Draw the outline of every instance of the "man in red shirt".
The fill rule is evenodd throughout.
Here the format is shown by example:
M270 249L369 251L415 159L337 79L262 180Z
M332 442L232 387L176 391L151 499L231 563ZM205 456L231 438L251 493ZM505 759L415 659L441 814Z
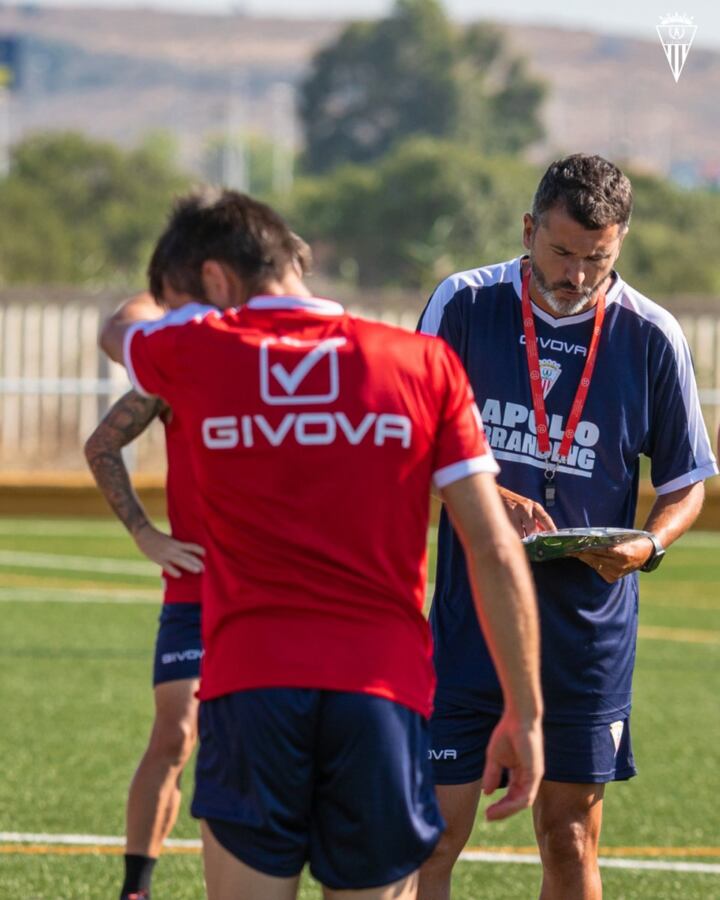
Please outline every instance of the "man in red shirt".
M465 543L478 609L506 696L506 711L491 742L484 783L487 793L498 787L504 767L511 772L508 793L487 812L499 819L531 804L542 770L536 612L527 563L497 495L494 464L462 365L444 342L348 316L339 304L311 297L293 257L292 233L273 210L242 195L229 193L198 217L194 258L205 298L227 312L194 303L161 319L143 297L134 299L105 324L101 342L111 357L125 363L137 390L168 401L184 430L199 491L206 533L199 757L193 811L202 820L207 885L211 900L257 895L270 900L294 897L305 860L330 897L415 897L418 866L429 856L442 830L430 778L427 727L434 687L429 632L423 615L429 487L434 480Z
M177 418L160 398L144 396L133 389L114 404L85 444L85 454L99 488L142 552L163 569L163 602L155 648L153 674L155 713L149 741L131 783L127 801L125 871L119 900L150 900L152 876L164 842L173 829L181 801L180 779L197 739L197 697L202 649L200 618L203 545L203 526L188 447ZM193 299L192 291L197 287L194 273L186 268L188 221L194 223L198 209L215 201L212 195L194 194L177 202L147 270L151 295L163 310L178 309ZM151 522L133 487L121 452L158 417L165 428L167 460L166 497L171 536L162 532ZM304 271L310 264L310 248L297 238L296 264Z

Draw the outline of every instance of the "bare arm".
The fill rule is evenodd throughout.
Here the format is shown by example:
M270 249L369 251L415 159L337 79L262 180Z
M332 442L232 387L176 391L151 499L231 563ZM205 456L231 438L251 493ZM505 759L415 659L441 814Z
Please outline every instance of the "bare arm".
M158 530L149 519L133 487L121 451L145 430L148 426L166 407L159 398L145 397L134 391L130 391L114 404L85 444L85 455L98 487L117 517L127 529L142 552L172 576L179 577L182 569L192 572L201 572L203 567L198 557L205 551L197 545L178 541Z
M504 714L491 739L483 782L485 794L498 788L503 768L509 768L511 773L507 795L487 810L488 819L503 818L532 804L542 775L543 757L541 728L542 702L539 675L539 629L534 588L523 548L507 516L493 477L488 474L478 474L454 483L443 489L443 496L454 526L464 546L477 614L502 686L505 704Z
M657 497L646 522L644 528L657 536L664 548L668 547L691 527L701 510L705 494L703 481ZM598 572L607 583L612 583L643 566L653 552L653 544L646 538L639 539L604 550L590 551L579 554L579 558Z
M538 502L498 485L497 488L510 521L517 534L521 537L540 531L556 531L557 528L553 520L542 505ZM442 496L433 489L433 496L442 501Z
M100 346L113 361L124 364L123 349L125 334L136 322L159 319L165 314L165 310L157 304L152 296L148 292L143 292L125 301L121 305L102 325L99 337Z

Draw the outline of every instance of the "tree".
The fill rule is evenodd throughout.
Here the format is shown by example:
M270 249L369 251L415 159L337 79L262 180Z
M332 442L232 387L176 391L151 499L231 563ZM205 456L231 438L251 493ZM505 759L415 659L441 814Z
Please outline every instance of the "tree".
M301 233L313 243L319 263L335 276L354 271L359 285L392 285L427 291L451 272L487 261L511 257L520 247L522 213L529 207L537 177L535 168L508 158L484 159L467 146L418 137L400 145L373 166L341 166L328 176L299 180L290 219L302 224Z
M11 173L0 185L0 202L3 208L3 222L0 228L0 283L44 283L130 282L142 277L154 241L163 226L172 197L186 189L190 183L174 164L174 149L164 137L151 136L139 148L129 151L73 133L47 133L28 138L14 149Z
M448 274L513 257L522 252L521 231L523 213L529 209L542 171L513 157L482 157L467 145L417 137L397 146L374 165L342 165L326 176L300 178L288 214L315 249L318 265L331 274L364 286L400 287L426 293ZM714 245L720 228L720 194L708 191L684 191L658 178L630 173L636 197L636 208L617 268L626 281L652 298L666 301L674 295L715 294L720 290L720 265Z
M541 84L528 76L523 62L509 55L501 33L487 24L463 31L452 26L439 0L398 0L391 15L376 22L351 24L336 41L316 54L309 76L300 88L300 113L306 137L305 165L309 172L321 173L345 162L369 162L382 156L403 139L416 135L463 139L482 152L516 152L543 135L538 113L545 92Z

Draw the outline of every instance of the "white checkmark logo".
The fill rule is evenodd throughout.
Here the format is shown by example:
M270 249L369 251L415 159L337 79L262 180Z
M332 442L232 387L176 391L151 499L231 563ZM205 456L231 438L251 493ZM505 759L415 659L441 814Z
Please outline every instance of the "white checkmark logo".
M270 370L287 394L291 396L295 394L299 386L319 361L329 352L347 343L345 338L335 338L326 340L316 345L295 367L290 374L281 363L275 363Z
M282 405L312 402L330 403L337 398L339 391L339 372L337 349L347 343L347 338L332 338L317 342L305 342L289 338L267 339L261 346L260 367L261 378L260 383L262 400L270 405ZM297 393L303 382L318 364L327 358L328 368L328 388L326 393L314 395L302 394ZM289 369L279 361L270 366L269 354L270 348L279 346L287 348L300 349L308 348L306 352L295 366ZM281 395L272 390L271 375L282 390Z

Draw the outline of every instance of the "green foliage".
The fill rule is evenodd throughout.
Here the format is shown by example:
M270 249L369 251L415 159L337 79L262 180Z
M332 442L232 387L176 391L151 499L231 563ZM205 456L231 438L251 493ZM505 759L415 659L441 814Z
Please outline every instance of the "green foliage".
M399 145L371 166L345 165L325 176L299 179L289 215L314 246L318 265L333 275L367 286L391 286L427 290L450 273L508 259L521 252L522 214L529 209L542 170L516 158L496 156L484 157L464 143L415 138ZM713 247L720 229L720 194L706 191L686 192L655 177L631 174L636 194L636 208L619 263L621 274L632 286L651 297L661 299L677 295L711 295L720 291L720 261Z
M301 88L300 113L305 130L306 148L305 163L309 172L323 172L346 162L365 163L383 156L397 143L413 135L463 139L484 152L518 152L543 135L538 113L544 94L543 86L528 75L521 60L510 57L501 34L489 25L476 26L464 32L452 26L439 0L398 0L390 17L373 22L351 24L336 41L316 54L310 74Z
M546 94L544 85L529 75L523 58L509 56L502 34L491 24L474 25L463 35L456 72L460 86L461 108L456 130L459 137L471 143L476 150L488 154L516 154L543 138L544 132L540 119L540 109Z
M188 181L174 165L174 149L164 136L150 135L143 144L130 152L70 132L41 134L27 139L15 148L11 173L0 185L0 203L3 209L3 221L0 227L0 283L58 283L129 282L141 276L155 240L165 220L172 197L188 187Z
M318 262L335 275L354 269L360 285L398 285L408 288L428 288L453 271L513 256L519 247L522 214L529 205L537 178L535 170L519 161L482 158L465 145L416 138L401 145L373 166L344 166L322 179L303 179L298 183L294 198L293 220L303 223L303 234L315 244Z
M214 135L208 142L204 153L203 170L207 181L220 187L227 187L228 168L243 171L247 181L246 189L251 195L266 199L270 198L275 191L284 187L281 182L288 179L294 169L293 150L281 146L264 136L252 133L244 135Z
M623 276L637 289L653 297L696 294L710 296L720 294L720 260L717 254L717 236L720 232L720 195L716 192L699 190L687 191L650 176L632 176L636 202L630 230L624 244L621 259Z

